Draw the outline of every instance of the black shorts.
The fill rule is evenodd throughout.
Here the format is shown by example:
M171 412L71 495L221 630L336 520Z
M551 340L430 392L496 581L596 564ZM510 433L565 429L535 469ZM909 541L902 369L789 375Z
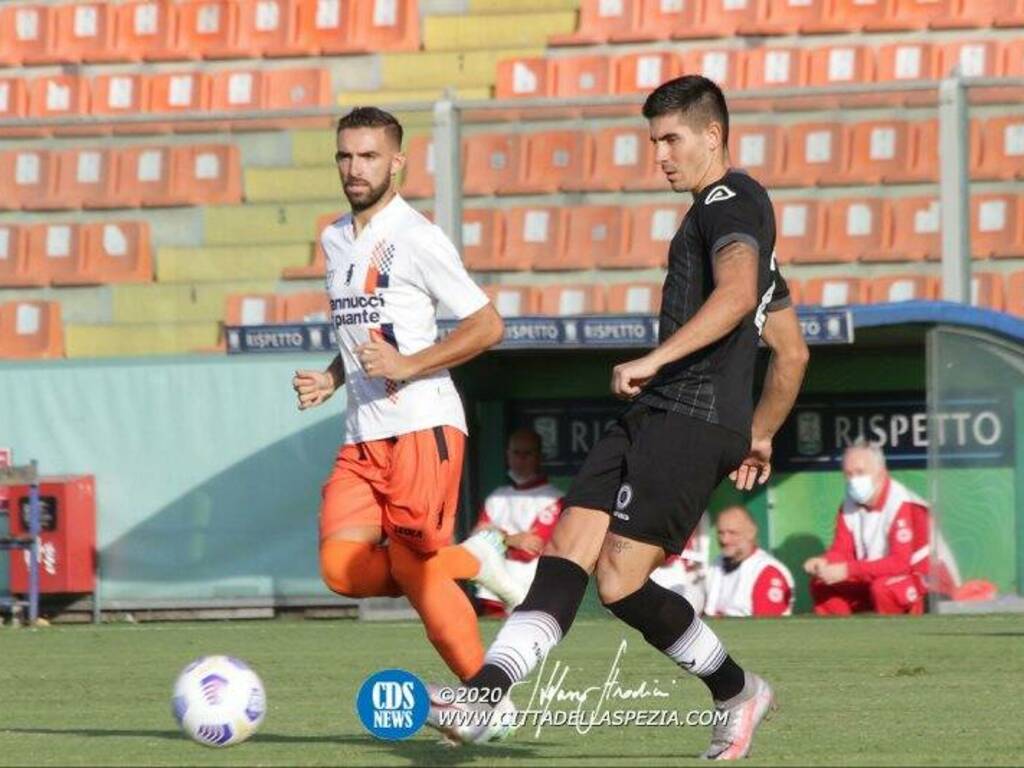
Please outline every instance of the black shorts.
M627 538L660 546L668 553L679 554L706 508L712 493L724 477L738 467L749 451L750 441L732 430L678 413L655 408L645 404L636 404L628 409L593 447L564 499L564 508L575 506L606 511L612 516L610 531Z

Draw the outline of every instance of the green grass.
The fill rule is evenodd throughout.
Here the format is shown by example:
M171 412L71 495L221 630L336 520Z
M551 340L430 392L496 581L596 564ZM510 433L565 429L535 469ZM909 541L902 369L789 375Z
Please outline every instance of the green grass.
M354 711L355 691L368 674L387 666L402 666L429 680L449 679L416 623L278 621L57 627L35 630L0 629L0 765L424 765L665 766L685 764L706 746L707 728L601 728L583 736L568 728L548 728L537 738L522 731L502 745L454 749L441 747L427 728L406 742L380 743L363 730ZM760 731L750 764L905 765L999 765L1021 763L1024 744L1024 617L862 618L826 621L811 618L717 621L713 625L737 660L769 678L776 685L781 709ZM262 729L250 742L225 750L206 749L179 735L169 712L170 685L181 667L194 656L226 652L247 659L264 678L270 707ZM609 619L582 619L553 657L570 667L565 687L601 684L622 638L629 642L620 673L624 686L655 681L670 693L667 706L682 711L705 707L709 699L700 681L677 677L667 661L644 644L638 634ZM483 632L490 639L498 625L488 621Z

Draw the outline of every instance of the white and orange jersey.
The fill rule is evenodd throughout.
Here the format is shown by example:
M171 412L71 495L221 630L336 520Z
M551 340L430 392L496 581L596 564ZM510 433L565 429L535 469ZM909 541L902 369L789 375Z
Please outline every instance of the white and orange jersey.
M352 216L348 213L324 229L320 238L326 258L326 286L331 308L331 317L345 369L347 400L345 443L366 442L447 424L467 433L466 421L461 401L446 369L408 382L367 377L355 354L356 348L372 339L384 339L404 355L414 354L437 342L437 304L443 305L459 320L485 307L489 300L467 273L456 250L444 233L397 195L355 236Z
M722 555L717 557L710 566L707 579L707 596L704 608L706 615L739 617L762 616L789 616L792 612L794 583L791 573L785 565L759 547L737 565L729 564Z

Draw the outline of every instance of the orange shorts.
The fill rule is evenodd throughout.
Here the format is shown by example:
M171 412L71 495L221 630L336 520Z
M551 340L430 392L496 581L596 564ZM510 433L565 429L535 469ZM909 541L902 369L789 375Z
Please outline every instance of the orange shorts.
M393 437L342 446L337 455L332 473L323 486L320 519L320 541L347 527L379 525L389 538L399 540L421 553L432 552L450 543L454 530L466 436L453 426L439 426Z

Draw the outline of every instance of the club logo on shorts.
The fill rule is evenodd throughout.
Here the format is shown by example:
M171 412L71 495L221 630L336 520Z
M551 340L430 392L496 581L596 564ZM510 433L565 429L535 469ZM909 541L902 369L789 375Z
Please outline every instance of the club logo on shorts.
M633 490L630 484L626 483L623 483L618 490L616 500L616 510L623 510L631 503L633 496Z
M730 199L735 197L736 193L725 185L719 185L713 188L705 200L705 205L709 205L713 203Z

